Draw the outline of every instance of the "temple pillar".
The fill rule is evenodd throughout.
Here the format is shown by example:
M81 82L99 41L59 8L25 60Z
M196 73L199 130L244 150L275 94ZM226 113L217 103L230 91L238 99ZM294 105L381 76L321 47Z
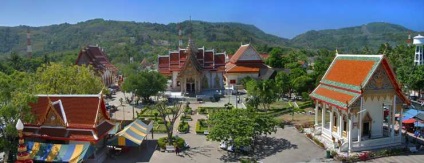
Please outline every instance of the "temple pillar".
M348 139L348 150L349 154L351 152L352 138L351 132L352 130L352 118L353 118L351 114L349 114L348 117L348 137L347 135Z
M315 112L314 110L315 114L315 125L313 126L318 126L318 100L316 100L315 105Z
M390 114L390 120L392 125L391 126L391 133L390 133L393 141L394 139L394 130L395 120L395 116L396 100L396 94L394 94L393 98L393 102L391 110L392 110Z
M342 133L343 129L342 129L344 121L343 119L343 115L340 111L338 117L339 120L338 133L338 134L341 138L342 137Z
M359 117L358 130L358 142L361 142L362 134L362 119L363 115L362 117L363 107L363 97L361 97L361 101L359 113Z
M321 121L322 125L321 123L322 127L323 130L325 127L325 115L326 107L325 103L322 103L322 117Z
M333 131L334 119L334 113L332 109L330 109L330 123L329 128L331 135Z

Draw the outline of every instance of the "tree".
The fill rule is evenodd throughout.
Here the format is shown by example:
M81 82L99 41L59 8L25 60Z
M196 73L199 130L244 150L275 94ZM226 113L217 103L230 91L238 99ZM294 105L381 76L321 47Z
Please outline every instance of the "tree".
M158 112L158 116L161 118L164 123L166 129L168 140L168 144L171 145L172 145L172 141L173 131L174 124L177 118L182 114L184 110L183 111L182 103L174 103L172 107L168 107L166 103L162 101L155 105L157 106L155 107Z
M35 75L35 85L36 93L43 94L95 94L99 93L102 89L103 85L101 81L100 77L96 76L95 73L90 66L87 67L74 65L68 66L62 64L52 63L49 65L44 65L38 69Z
M142 71L135 74L131 74L126 78L124 83L123 86L123 90L131 92L135 92L136 95L143 98L143 102L145 102L149 101L150 96L156 95L161 91L165 91L167 82L167 79L161 74L155 71Z
M282 59L283 53L282 49L277 47L278 48L273 48L272 50L269 54L269 56L266 61L266 64L272 67L277 68L282 68L284 67L283 63L284 64Z
M292 79L292 84L293 88L296 93L301 94L301 93L309 91L313 86L313 80L309 76L305 75L298 77L293 80Z
M275 78L275 84L279 95L277 96L281 97L285 94L289 92L289 90L291 87L291 85L289 77L284 71L279 71L281 72L278 72Z
M253 143L257 136L264 134L270 134L276 132L275 127L277 125L277 121L271 117L267 115L257 113L251 109L233 109L229 110L221 110L213 113L209 116L208 123L210 126L210 130L209 134L206 139L215 141L232 140L235 146L244 146L255 145L251 143Z
M265 109L269 109L272 102L275 102L278 96L278 90L277 90L273 80L263 80L259 81L255 80L252 80L247 83L247 88L248 94L252 97L248 100L248 104L256 109L257 109L260 104Z
M36 98L32 95L33 90L32 83L33 80L31 75L27 73L15 71L10 75L5 74L1 72L0 73L0 125L2 128L0 131L0 151L5 151L7 157L9 152L16 153L17 135L17 131L15 127L17 120L20 119L25 122L30 122L34 120L33 114L27 114L31 112L29 104L31 102L35 102Z
M248 87L247 86L247 83L252 80L254 79L250 76L247 76L243 78L242 77L241 81L240 81L244 88Z

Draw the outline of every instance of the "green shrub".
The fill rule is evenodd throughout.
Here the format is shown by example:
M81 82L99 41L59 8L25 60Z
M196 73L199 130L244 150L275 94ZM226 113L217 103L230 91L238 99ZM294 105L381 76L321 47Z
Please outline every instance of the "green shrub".
M179 125L178 127L178 131L181 132L185 133L189 132L189 124L186 122L182 121Z
M181 116L180 120L183 121L192 121L193 120L191 116L189 115L183 115L185 116Z
M173 141L172 145L177 145L180 149L184 148L185 141L184 139L180 137L174 137L176 136L172 137L172 143ZM168 144L168 142L167 137L163 137L158 139L158 145L161 149L165 149L167 144Z
M199 109L199 114L207 114L206 108L202 107L197 108Z

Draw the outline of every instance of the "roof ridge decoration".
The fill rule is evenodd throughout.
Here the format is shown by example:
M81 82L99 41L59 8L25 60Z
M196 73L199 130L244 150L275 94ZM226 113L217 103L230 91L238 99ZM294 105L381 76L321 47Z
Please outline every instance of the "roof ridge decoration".
M197 59L196 52L198 51L196 47L195 46L194 41L193 41L190 36L188 43L189 41L188 46L186 52L187 54L186 59L188 56L188 58L184 64L183 68L181 69L183 70L187 69L188 65L192 64L195 69L199 72L203 69L202 68L200 64Z

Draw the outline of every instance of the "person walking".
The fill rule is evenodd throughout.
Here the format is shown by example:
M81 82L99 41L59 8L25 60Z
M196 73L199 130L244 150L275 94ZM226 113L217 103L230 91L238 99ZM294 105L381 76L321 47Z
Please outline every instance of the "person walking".
M179 155L180 150L178 146L177 145L175 151L177 156L178 155Z

